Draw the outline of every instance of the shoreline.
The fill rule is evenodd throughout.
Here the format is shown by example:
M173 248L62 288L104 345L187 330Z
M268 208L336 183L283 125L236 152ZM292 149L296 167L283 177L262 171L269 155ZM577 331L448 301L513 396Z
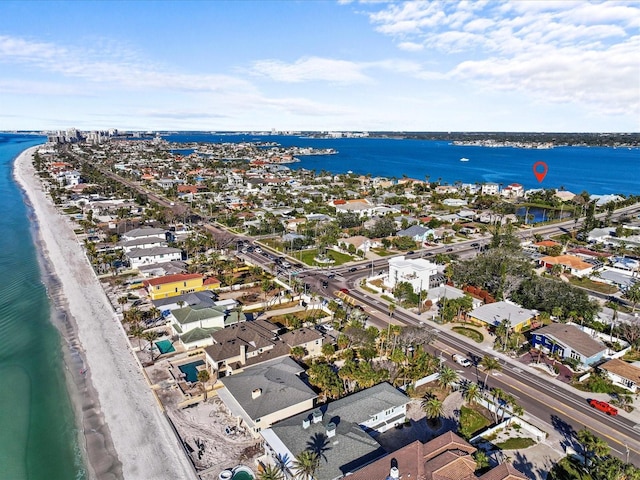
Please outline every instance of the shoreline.
M88 478L97 480L134 479L184 479L197 478L191 463L184 453L179 440L171 428L145 378L140 365L131 348L120 321L88 261L75 235L71 221L61 215L43 190L32 163L32 155L40 146L34 146L20 153L14 161L13 176L21 189L31 211L32 230L45 286L51 305L51 320L60 332L69 393L78 422L80 444Z

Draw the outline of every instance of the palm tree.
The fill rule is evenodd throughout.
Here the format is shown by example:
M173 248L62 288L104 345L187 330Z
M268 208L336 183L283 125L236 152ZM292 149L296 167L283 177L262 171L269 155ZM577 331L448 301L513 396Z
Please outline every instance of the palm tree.
M637 305L640 301L640 282L636 282L631 286L630 286L624 294L624 297L629 300L632 304L632 313L634 313Z
M438 383L442 388L449 389L458 379L458 375L456 371L449 367L443 364L439 371Z
M141 339L144 338L145 330L145 329L141 323L135 323L130 327L129 332L129 334L134 338L138 338L138 345L140 351L142 349L141 344Z
M293 463L293 469L296 476L301 480L313 480L313 476L318 468L320 457L314 452L310 450L303 450L296 458Z
M421 407L425 413L427 418L431 424L434 429L440 424L439 420L443 413L443 403L438 398L431 394L426 394L423 398L421 403Z
M258 480L283 480L284 478L283 472L276 466L270 464L265 467L258 474Z
M599 437L596 436L586 428L582 428L577 434L577 440L583 448L584 456L584 465L589 466L588 458L594 456L603 456L609 454L610 448L606 442Z
M150 360L152 363L154 360L154 356L153 352L154 348L154 341L159 337L159 333L156 331L149 330L151 331L145 331L143 335L143 338L149 342Z
M477 470L481 470L489 466L490 464L489 458L487 454L482 450L477 450L473 455L474 458L476 462L476 468Z
M202 385L204 393L204 401L208 400L207 399L207 395L206 382L208 382L210 378L210 374L208 370L199 370L197 374L197 378L198 382Z
M477 383L467 382L465 385L463 392L463 398L467 403L471 404L475 404L481 398L481 394L479 386Z
M502 368L498 359L494 357L486 356L481 360L481 365L484 369L486 373L483 388L487 390L487 384L489 373L493 371L501 371Z

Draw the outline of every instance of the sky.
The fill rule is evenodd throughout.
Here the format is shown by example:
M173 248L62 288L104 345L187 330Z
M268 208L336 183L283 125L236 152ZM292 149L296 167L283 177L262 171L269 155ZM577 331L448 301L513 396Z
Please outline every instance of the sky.
M598 1L413 1L409 2L304 0L298 1L15 1L0 1L0 130L117 129L123 130L288 131L524 131L547 132L640 132L640 2Z

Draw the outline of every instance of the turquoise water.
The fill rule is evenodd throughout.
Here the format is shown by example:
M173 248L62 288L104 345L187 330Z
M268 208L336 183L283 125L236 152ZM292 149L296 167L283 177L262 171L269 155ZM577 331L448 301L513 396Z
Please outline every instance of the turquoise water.
M0 134L0 195L3 207L3 227L0 236L0 273L2 277L0 284L0 377L2 384L0 391L0 478L11 480L70 480L87 478L79 453L76 423L65 381L60 335L51 322L51 310L43 283L30 227L31 214L24 203L24 199L12 176L13 160L22 150L45 141L42 137Z
M157 347L161 354L169 353L175 351L175 349L171 341L169 340L160 340L162 341L155 342Z
M180 371L186 375L186 380L193 383L198 381L197 378L197 372L198 374L197 366L205 364L205 362L201 360L194 362L190 363L179 366Z

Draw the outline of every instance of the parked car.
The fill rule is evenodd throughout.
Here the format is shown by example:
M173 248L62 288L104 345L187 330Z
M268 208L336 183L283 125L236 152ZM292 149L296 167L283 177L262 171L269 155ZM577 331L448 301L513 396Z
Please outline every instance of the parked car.
M592 398L589 402L590 405L598 410L602 411L608 415L614 416L618 414L618 410L607 402L601 401Z
M452 252L453 250L453 248L448 248L447 247L446 252Z
M356 267L352 267L348 269L348 272L354 272L358 269Z

